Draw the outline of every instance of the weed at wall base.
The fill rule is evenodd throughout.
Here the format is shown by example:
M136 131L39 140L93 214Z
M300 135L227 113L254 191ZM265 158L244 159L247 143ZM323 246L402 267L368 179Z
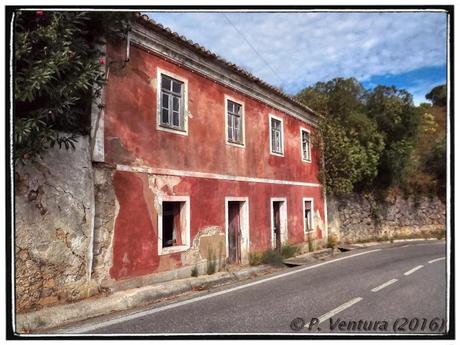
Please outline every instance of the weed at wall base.
M192 268L191 272L191 276L193 277L197 277L198 275L198 267L196 265Z
M211 249L208 250L207 261L207 274L210 275L214 274L216 271L216 267L217 265L216 261L217 259L215 255Z

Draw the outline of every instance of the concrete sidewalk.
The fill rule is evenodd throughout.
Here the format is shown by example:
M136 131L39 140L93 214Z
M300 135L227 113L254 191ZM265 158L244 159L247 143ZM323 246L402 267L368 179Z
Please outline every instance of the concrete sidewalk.
M71 323L116 312L125 311L133 308L145 306L160 301L165 298L192 291L198 291L208 289L220 285L232 282L236 282L255 277L260 274L267 273L273 270L273 267L268 265L259 265L261 266L247 267L235 272L218 272L212 275L206 275L190 278L180 279L143 287L119 291L105 297L97 296L69 304L58 305L33 312L21 314L16 314L16 326L15 331L19 333L35 333L44 330L57 327L64 326Z

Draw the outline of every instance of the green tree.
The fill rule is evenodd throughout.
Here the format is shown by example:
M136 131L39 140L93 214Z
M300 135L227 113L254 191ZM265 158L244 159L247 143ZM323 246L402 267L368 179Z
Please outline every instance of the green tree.
M16 159L29 159L57 144L66 148L72 147L77 135L88 132L91 102L94 96L99 95L105 80L105 72L101 67L105 62L104 54L98 47L107 39L113 39L126 32L129 25L130 14L125 13L33 11L21 11L16 13L14 32L15 36L14 63L15 72L14 85L14 147Z
M379 164L376 185L381 188L385 189L403 183L402 178L416 140L422 111L413 105L412 97L410 93L404 90L386 86L378 86L368 93L366 104L368 116L376 121L379 132L384 136L385 147L382 153Z
M324 115L319 127L323 146L324 166L321 170L320 177L329 193L344 194L354 191L369 188L377 174L377 167L384 144L382 135L378 132L376 122L367 116L365 102L368 93L357 80L353 79L336 78L326 82L320 82L303 90L297 95L297 99ZM318 139L315 144L319 144Z
M435 106L443 107L447 105L447 90L446 85L439 85L435 87L430 91L430 92L425 95L425 98L431 101L434 107Z
M424 156L424 170L431 175L436 178L440 185L441 193L445 191L446 183L447 156L446 155L446 137L444 136L436 141L433 146L431 150Z

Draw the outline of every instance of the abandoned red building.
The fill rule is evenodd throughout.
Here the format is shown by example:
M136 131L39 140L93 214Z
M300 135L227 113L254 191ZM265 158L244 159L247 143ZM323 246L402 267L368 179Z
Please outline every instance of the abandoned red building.
M248 264L249 254L280 247L283 243L300 244L311 238L322 239L327 237L326 204L321 185L317 177L320 163L319 151L311 144L318 117L308 108L282 92L197 45L151 21L146 16L138 16L127 39L107 46L108 81L103 96L104 109L93 122L98 125L93 130L94 145L93 160L113 167L112 182L117 202L117 213L114 221L110 275L115 280L199 265L211 257L225 257L228 262Z

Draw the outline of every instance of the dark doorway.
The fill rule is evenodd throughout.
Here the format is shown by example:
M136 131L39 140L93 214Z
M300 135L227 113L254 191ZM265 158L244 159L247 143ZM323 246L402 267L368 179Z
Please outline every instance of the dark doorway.
M273 209L273 230L275 242L275 249L280 252L281 250L281 228L280 223L281 225L280 218L280 209L282 202L283 201L274 201L272 205Z
M240 211L241 207L240 202L229 201L228 204L228 263L240 263L241 259L241 220Z

